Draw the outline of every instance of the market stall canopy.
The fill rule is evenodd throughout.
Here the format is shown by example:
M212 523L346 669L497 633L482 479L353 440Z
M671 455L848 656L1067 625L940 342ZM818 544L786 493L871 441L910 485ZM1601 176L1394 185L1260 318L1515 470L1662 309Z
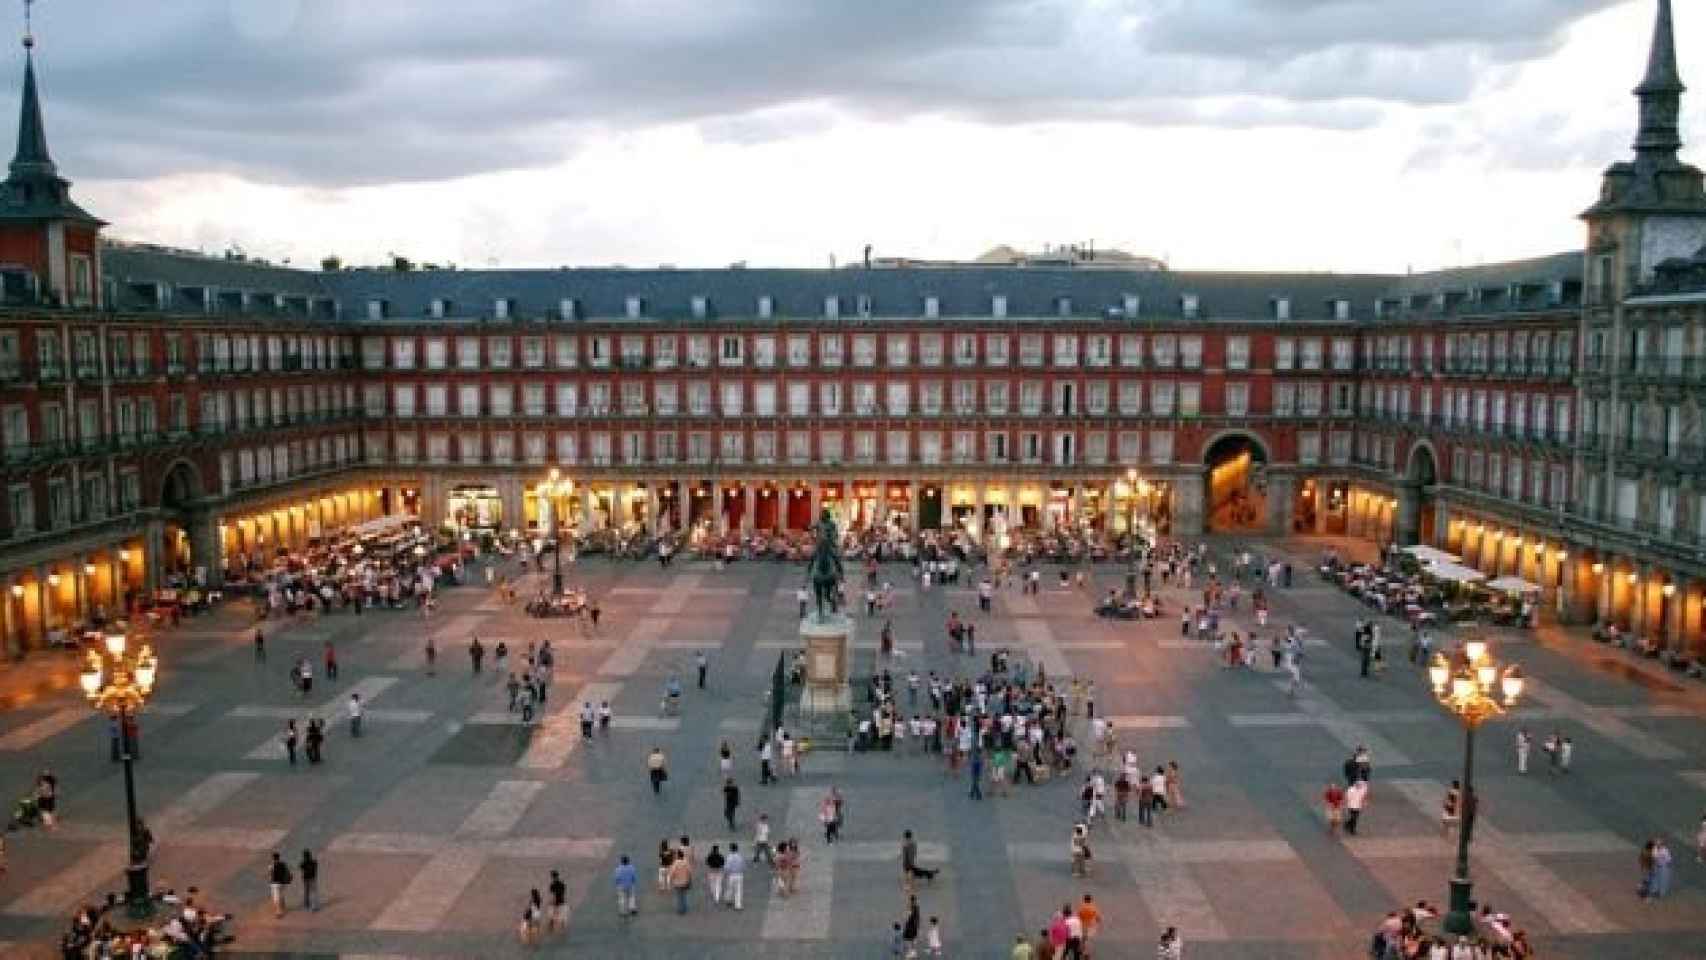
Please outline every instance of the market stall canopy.
M1454 562L1440 562L1432 564L1424 571L1425 575L1442 580L1459 583L1472 583L1485 580L1486 576L1480 571Z
M1431 546L1418 544L1403 548L1403 552L1424 563L1431 564L1440 563L1455 564L1460 563L1461 557L1447 553Z
M1504 576L1489 582L1485 585L1490 589L1513 594L1538 593L1543 589L1539 586L1520 577L1510 576Z

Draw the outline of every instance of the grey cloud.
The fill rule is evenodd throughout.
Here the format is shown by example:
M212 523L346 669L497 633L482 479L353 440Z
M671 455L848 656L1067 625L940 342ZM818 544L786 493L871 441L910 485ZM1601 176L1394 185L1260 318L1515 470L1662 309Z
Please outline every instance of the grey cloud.
M183 171L227 172L257 179L324 186L443 179L487 171L545 166L601 136L664 123L695 122L708 142L756 143L820 132L839 114L893 118L932 114L1004 123L1081 119L1237 126L1284 124L1351 130L1378 121L1382 105L1456 103L1470 96L1488 69L1546 53L1567 24L1615 0L1142 0L846 0L576 0L486 0L473 4L434 0L190 0L141 4L128 0L47 0L38 8L39 58L52 148L70 176L136 178Z

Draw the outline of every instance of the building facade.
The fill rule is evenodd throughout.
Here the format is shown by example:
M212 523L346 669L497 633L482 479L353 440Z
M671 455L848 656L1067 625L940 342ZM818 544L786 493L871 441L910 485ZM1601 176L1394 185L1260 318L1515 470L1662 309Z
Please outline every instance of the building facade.
M541 534L553 525L717 532L802 530L826 506L847 525L962 530L978 536L1051 528L1116 536L1145 521L1181 537L1212 531L1338 533L1447 547L1490 572L1530 578L1573 620L1614 620L1700 654L1706 591L1706 454L1697 389L1706 385L1706 205L1699 171L1679 161L1679 98L1669 4L1660 3L1633 160L1608 169L1581 248L1551 257L1409 276L1191 273L1141 266L868 264L846 269L619 270L294 269L98 239L101 222L74 204L49 155L32 61L26 56L19 146L0 196L0 475L0 627L14 655L183 571L217 582L225 563L382 515L411 514L432 525ZM571 494L546 482L553 468L576 482Z

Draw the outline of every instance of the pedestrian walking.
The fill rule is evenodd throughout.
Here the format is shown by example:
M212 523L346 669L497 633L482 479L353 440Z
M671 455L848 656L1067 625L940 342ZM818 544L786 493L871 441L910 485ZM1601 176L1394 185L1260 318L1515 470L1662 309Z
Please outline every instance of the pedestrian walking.
M1672 855L1665 840L1660 838L1654 840L1651 897L1656 900L1668 894L1671 881L1672 865Z
M719 845L713 844L705 859L705 864L707 872L708 890L711 903L719 905L722 901L723 891L724 869L726 862Z
M929 923L926 932L926 953L929 958L943 958L943 944L939 918L933 914L929 919Z
M668 883L675 897L677 915L688 913L688 894L692 881L692 869L688 854L679 851L668 868Z
M724 866L724 902L734 910L743 910L745 857L740 853L738 843L731 842Z
M521 918L518 933L519 940L523 945L532 946L538 942L540 930L540 922L543 912L543 901L539 890L535 888L531 890Z
M630 917L637 914L637 871L626 854L619 857L619 863L613 872L613 885L615 890L618 913L620 917Z
M275 851L272 854L267 877L275 918L281 918L286 912L285 892L293 878L289 867L282 859L279 853Z
M984 764L983 753L981 749L973 749L971 753L969 768L970 789L968 795L970 799L979 800L983 799L981 785Z
M324 662L327 680L335 683L338 678L338 662L333 644L329 639L324 645Z
M298 732L295 720L287 720L282 736L282 740L287 756L289 765L295 765L297 761L297 754Z
M1165 777L1165 793L1164 798L1168 807L1175 810L1184 810L1185 804L1182 793L1182 785L1180 769L1176 761L1168 761Z
M596 712L589 701L583 701L583 705L580 711L579 720L582 739L587 742L591 741L596 717Z
M702 650L695 653L695 664L697 672L697 687L702 690L706 689L706 685L708 668L708 661L705 653Z
M349 727L352 738L359 738L361 734L364 707L358 692L352 692L347 703L347 710L349 722Z
M323 721L313 718L308 721L304 737L305 752L310 764L319 764L323 758L323 745L325 737Z
M760 785L768 785L776 781L772 768L773 749L771 739L766 735L761 738L759 749L760 771Z
M1367 802L1367 797L1369 788L1366 780L1358 780L1345 791L1344 801L1346 809L1345 832L1352 835L1357 834L1358 822Z
M469 647L469 654L471 663L472 673L477 676L482 673L482 667L485 649L476 635L471 640Z
M909 892L912 888L912 881L917 878L932 884L938 871L921 867L918 862L918 848L912 829L904 830L901 852L903 880Z
M668 779L667 764L666 756L660 747L654 746L648 755L647 760L648 775L655 796L660 794L662 784Z
M837 841L839 822L839 812L838 805L832 794L826 794L820 803L819 812L819 819L824 829L825 842L832 844Z
M916 896L908 897L907 913L902 923L902 939L907 957L917 957L916 944L921 931L921 912Z
M762 813L758 816L755 827L753 862L762 861L774 869L776 862L770 839L771 825L767 814ZM1706 836L1706 820L1703 820L1703 836Z
M737 830L736 815L740 802L740 790L733 777L727 777L723 786L724 810L725 819L731 832Z
M1162 934L1159 942L1156 956L1158 960L1182 960L1182 940L1175 927L1169 926ZM1287 564L1285 568L1288 587L1291 567Z
M608 735L610 730L612 717L612 709L607 700L602 701L598 709L598 716L599 730L601 735Z
M304 849L298 865L298 870L302 879L303 889L303 905L305 910L315 912L318 908L318 891L317 884L319 864L309 849Z
M1515 744L1518 774L1527 774L1532 738L1526 728L1519 728L1515 737Z
M429 635L426 640L425 649L426 672L430 677L436 675L436 649L432 637Z
M1334 781L1329 781L1323 792L1323 801L1329 835L1337 834L1343 819L1345 797L1344 790Z
M266 651L264 634L262 630L256 629L253 640L255 660L259 663L265 663L266 659Z
M565 930L568 912L566 901L567 887L558 870L552 869L550 873L550 882L547 889L551 899L551 908L547 923L547 929L552 932Z

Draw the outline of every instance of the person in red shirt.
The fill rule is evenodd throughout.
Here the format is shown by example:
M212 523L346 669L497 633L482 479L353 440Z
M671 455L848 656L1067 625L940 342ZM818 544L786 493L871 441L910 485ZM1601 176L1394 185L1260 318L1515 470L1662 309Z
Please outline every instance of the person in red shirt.
M1323 797L1329 833L1336 834L1342 822L1345 798L1344 790L1338 786L1336 782L1329 782L1324 790Z

